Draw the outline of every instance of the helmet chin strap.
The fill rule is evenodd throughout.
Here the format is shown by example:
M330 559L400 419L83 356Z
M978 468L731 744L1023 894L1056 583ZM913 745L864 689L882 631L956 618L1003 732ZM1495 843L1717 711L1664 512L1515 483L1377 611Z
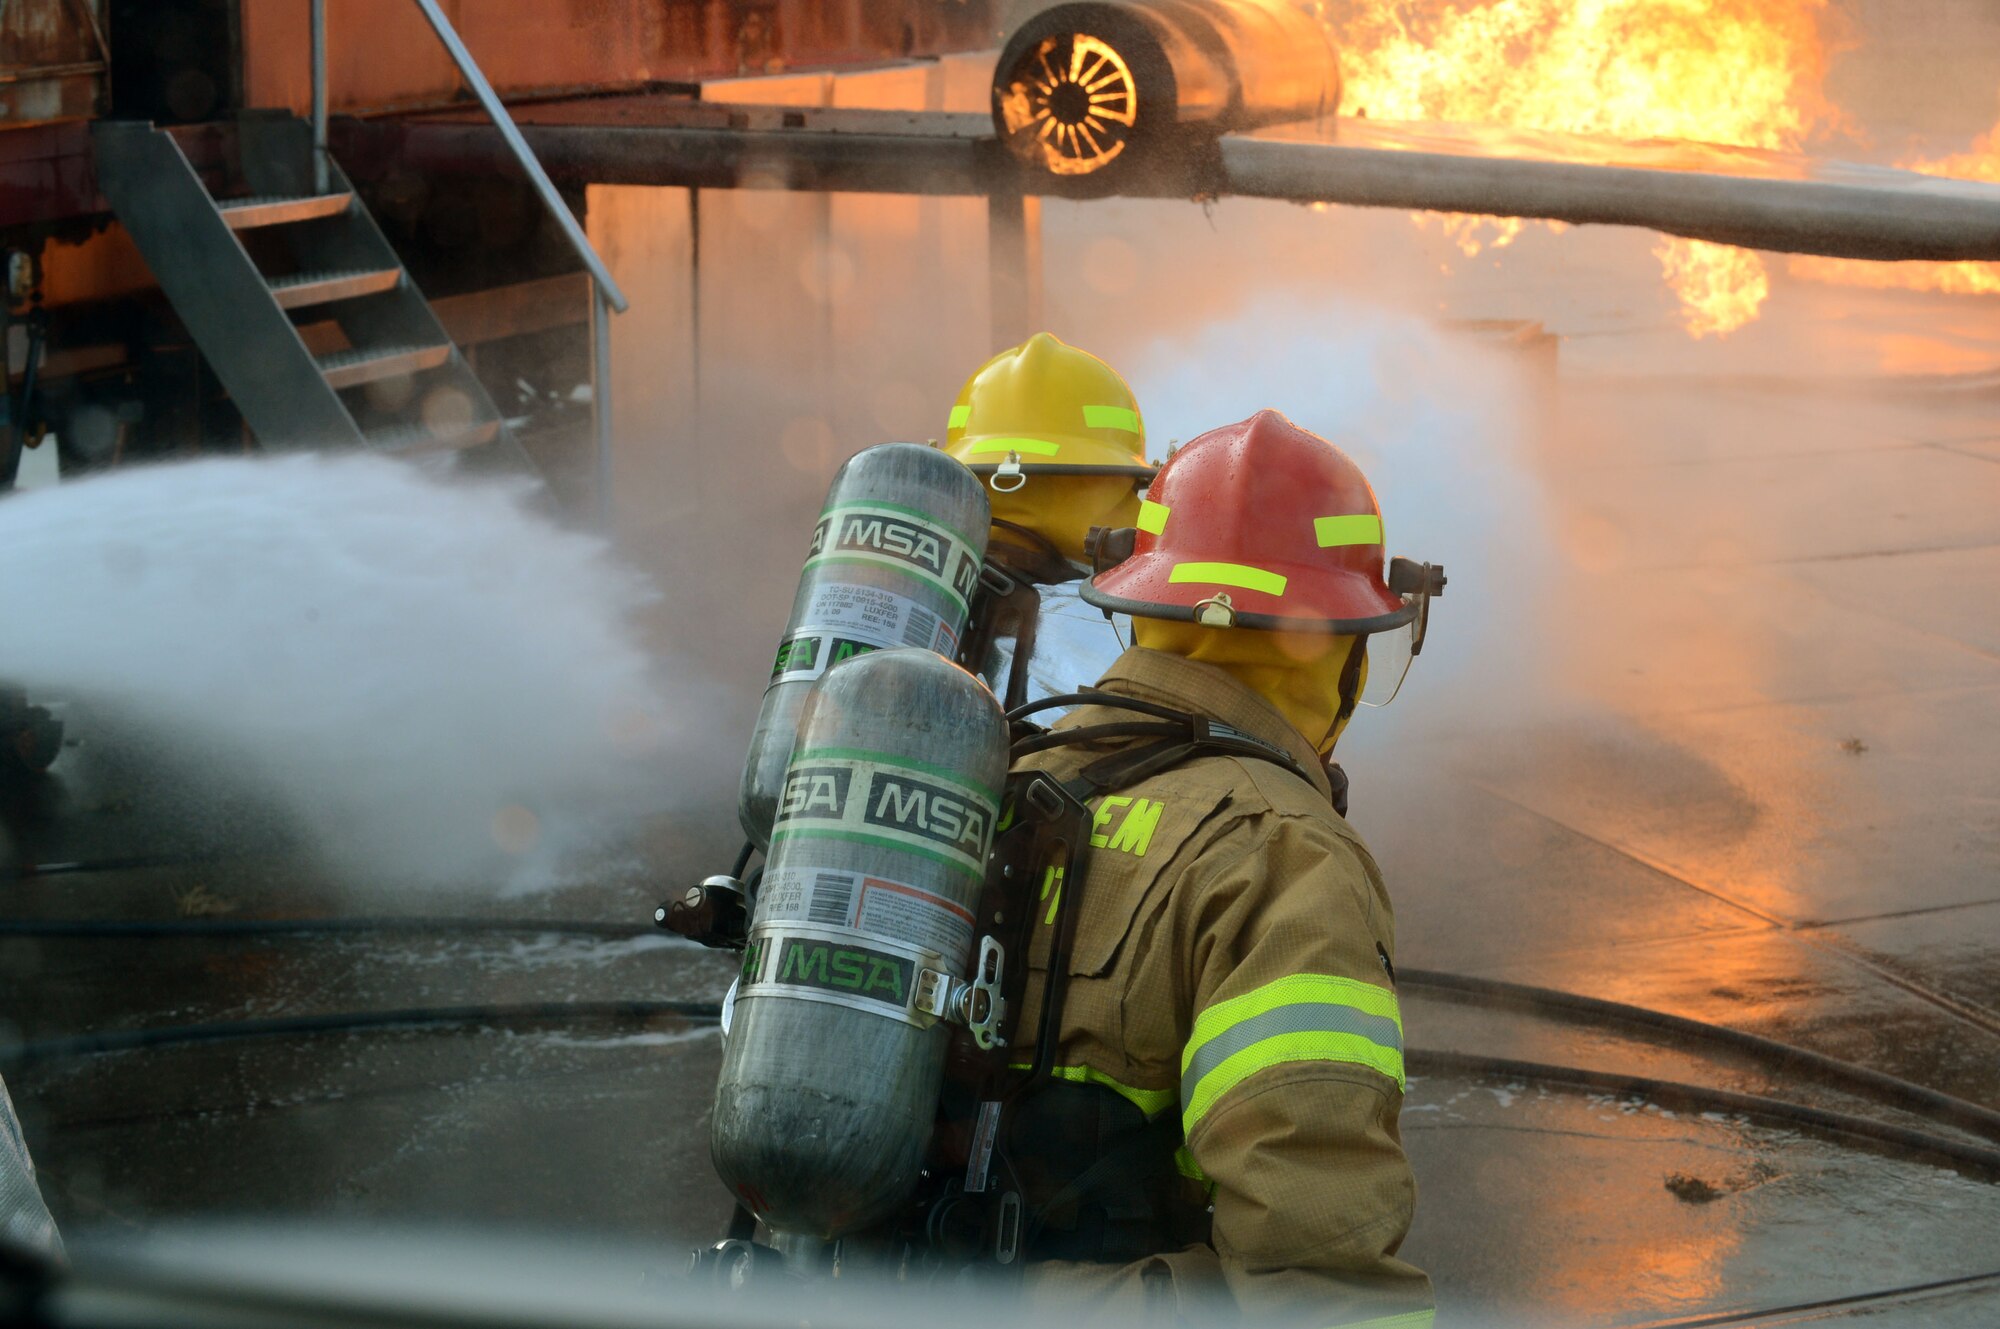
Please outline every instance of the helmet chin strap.
M1356 641L1343 665L1337 684L1339 703L1336 713L1325 734L1315 749L1321 757L1328 757L1337 743L1338 738L1355 711L1366 674L1367 636L1360 636Z

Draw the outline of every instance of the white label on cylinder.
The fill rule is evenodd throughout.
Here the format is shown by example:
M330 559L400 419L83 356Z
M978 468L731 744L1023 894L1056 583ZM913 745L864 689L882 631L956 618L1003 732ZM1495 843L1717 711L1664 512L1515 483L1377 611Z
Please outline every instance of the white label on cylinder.
M971 910L933 891L853 870L786 865L767 872L759 888L759 922L799 922L856 928L860 932L937 952L962 965L973 938L975 920Z
M789 636L777 655L771 683L817 680L832 665L874 649L905 646L926 648L949 659L956 655L959 637L953 625L914 599L881 588L829 582L815 588L799 629Z
M915 1006L922 974L926 969L942 970L949 961L926 948L902 945L847 927L760 920L748 936L737 1004L768 998L802 1000L867 1012L919 1028L932 1028L937 1017L920 1012Z

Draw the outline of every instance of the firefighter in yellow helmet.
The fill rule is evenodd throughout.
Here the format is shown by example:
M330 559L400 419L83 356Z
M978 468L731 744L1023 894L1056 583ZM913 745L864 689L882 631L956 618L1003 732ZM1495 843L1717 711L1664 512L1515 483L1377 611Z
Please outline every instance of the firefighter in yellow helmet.
M1132 614L1136 644L1016 768L1049 772L1091 809L1089 848L1073 883L1043 881L1042 900L1073 890L1074 929L1037 928L1013 1061L1048 1068L1046 1082L1023 1095L1006 1136L1028 1211L1028 1291L1036 1307L1161 1311L1186 1324L1247 1317L1276 1323L1418 1329L1432 1322L1429 1280L1396 1254L1412 1219L1416 1191L1398 1136L1405 1075L1392 908L1379 869L1344 813L1344 782L1327 760L1357 705L1395 691L1443 582L1441 570L1397 559L1385 579L1382 517L1368 482L1340 449L1269 411L1195 439L1169 461L1084 596L1103 611ZM1067 976L1054 1021L1043 1023L1041 997L1050 969Z
M1097 674L1121 647L1104 616L1079 600L1080 579L1089 571L1088 539L1092 530L1128 527L1137 519L1141 492L1155 471L1144 459L1144 422L1126 382L1107 363L1044 332L991 358L968 378L949 414L946 451L984 479L993 514L986 558L1001 575L987 576L963 650L1008 706L1066 690Z
M1043 331L989 359L968 378L950 412L945 445L948 452L986 480L994 518L990 556L1042 583L1066 581L1088 569L1085 539L1093 527L1128 527L1136 520L1140 492L1155 470L1146 463L1143 421L1129 386L1106 362Z

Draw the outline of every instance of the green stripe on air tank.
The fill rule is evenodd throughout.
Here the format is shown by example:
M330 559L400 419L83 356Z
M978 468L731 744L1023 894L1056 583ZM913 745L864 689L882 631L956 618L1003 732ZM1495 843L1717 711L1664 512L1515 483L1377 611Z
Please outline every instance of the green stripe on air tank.
M887 570L935 592L948 596L961 615L969 612L969 605L965 597L931 577L897 561L881 557L842 554L820 556L809 560L805 566L809 568L827 564L858 564Z
M847 830L826 828L809 825L790 827L781 824L773 830L771 841L774 847L781 841L804 840L837 840L893 850L930 860L963 873L977 880L983 880L983 867L972 865L965 859L900 838Z
M841 512L878 510L895 513L917 519L957 538L969 546L976 547L987 537L982 535L977 539L945 524L933 513L908 505L874 499L866 499L827 505L820 510L819 519Z
M791 759L792 763L808 759L824 759L856 761L878 766L913 770L943 779L973 794L997 812L997 801L994 795L968 780L962 772L937 764L910 757L867 750L837 747L816 747L795 751Z

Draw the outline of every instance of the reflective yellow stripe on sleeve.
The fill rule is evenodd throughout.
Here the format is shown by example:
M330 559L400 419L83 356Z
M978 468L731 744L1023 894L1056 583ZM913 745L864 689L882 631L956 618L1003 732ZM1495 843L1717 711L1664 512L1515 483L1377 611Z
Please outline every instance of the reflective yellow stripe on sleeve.
M1403 1087L1405 1080L1401 1018L1395 992L1373 984L1334 976L1305 974L1286 977L1208 1008L1198 1016L1183 1054L1180 1090L1184 1132L1191 1134L1215 1103L1238 1084L1263 1069L1294 1063L1338 1062L1371 1068Z
M1070 1082L1096 1084L1112 1090L1132 1103L1150 1120L1172 1106L1178 1097L1174 1089L1141 1089L1126 1085L1093 1068L1084 1066L1054 1066L1049 1069L1052 1077ZM1031 1069L1030 1063L1012 1063L1009 1070L1023 1071Z
M1435 1309L1425 1309L1372 1318L1360 1321L1344 1321L1327 1329L1430 1329L1434 1322Z

